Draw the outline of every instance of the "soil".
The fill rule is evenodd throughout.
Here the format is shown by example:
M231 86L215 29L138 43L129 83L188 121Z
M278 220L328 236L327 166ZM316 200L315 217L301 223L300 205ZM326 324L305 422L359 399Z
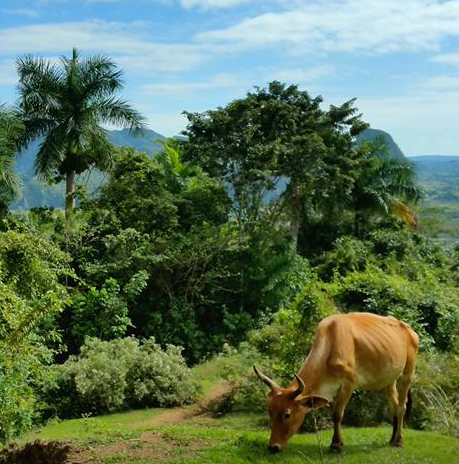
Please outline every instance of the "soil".
M56 441L44 442L38 440L32 443L28 443L22 447L18 447L17 445L11 445L0 451L0 464L65 464L69 461L67 459L72 453L75 454L75 448L70 444Z

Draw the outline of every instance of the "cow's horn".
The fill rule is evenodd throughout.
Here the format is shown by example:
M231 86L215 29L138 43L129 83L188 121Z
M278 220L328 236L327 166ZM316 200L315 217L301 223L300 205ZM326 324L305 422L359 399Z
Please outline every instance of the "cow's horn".
M300 395L304 390L305 388L305 384L303 380L299 375L295 374L295 377L298 383L298 387L296 391L295 390L296 395Z
M275 382L258 370L256 366L253 366L254 371L259 378L273 390L281 388L275 383Z

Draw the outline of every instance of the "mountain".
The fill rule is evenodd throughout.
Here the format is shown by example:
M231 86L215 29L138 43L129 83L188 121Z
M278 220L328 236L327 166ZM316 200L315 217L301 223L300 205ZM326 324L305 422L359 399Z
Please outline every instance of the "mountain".
M418 181L425 190L425 199L422 205L427 208L439 208L441 215L445 211L449 219L453 218L459 229L459 187L457 181L459 177L459 157L431 155L433 156L416 156L407 158L414 164L418 177ZM23 183L23 191L21 197L12 205L13 209L28 209L33 207L48 206L62 208L65 188L63 184L48 186L38 180L34 175L34 161L40 142L36 141L17 158L16 166ZM147 130L141 135L133 135L127 129L109 131L108 138L116 146L128 146L152 155L161 149L161 141L165 141L166 137L152 130ZM405 158L404 154L390 134L381 130L370 128L358 136L357 143L361 143L365 140L376 140L379 136L385 140L390 154L394 157ZM96 188L95 183L100 183L100 174L87 179L83 176L80 180L87 183L89 190ZM284 186L280 186L281 191Z
M109 132L108 138L110 142L119 147L132 147L139 151L147 153L151 155L161 150L162 147L161 142L167 141L166 137L152 130L146 130L141 134L132 134L127 128L122 130L114 130Z
M64 196L65 188L63 184L49 186L38 180L34 174L34 165L35 157L42 140L38 140L31 143L27 150L20 153L16 161L16 168L21 178L23 186L22 190L21 197L13 203L12 209L28 209L43 206L62 208ZM108 138L115 146L122 147L132 147L139 151L145 152L152 155L161 149L161 142L167 140L166 137L152 130L146 130L141 134L131 134L128 129L108 131ZM94 176L88 179L88 187L94 187Z
M393 139L391 135L384 131L379 129L369 128L359 134L356 139L358 145L362 144L365 140L375 141L381 138L385 141L388 151L392 157L397 158L406 158L402 151Z

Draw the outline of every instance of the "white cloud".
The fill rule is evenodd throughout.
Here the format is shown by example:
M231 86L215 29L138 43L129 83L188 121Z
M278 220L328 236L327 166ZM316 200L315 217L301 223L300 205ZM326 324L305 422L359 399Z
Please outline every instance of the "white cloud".
M330 52L342 52L365 51L373 53L384 53L402 51L415 51L438 48L443 38L451 36L459 36L459 0L444 1L440 0L384 0L311 0L306 3L297 2L292 10L288 11L263 14L255 17L244 19L230 27L204 32L198 35L198 39L205 42L230 43L239 49L260 48L275 45L287 45L303 52L321 51Z
M201 44L171 43L165 43L153 42L145 35L139 32L146 25L132 24L126 24L103 21L85 21L79 22L41 24L0 29L0 56L15 56L27 53L54 54L62 53L68 55L73 47L77 47L86 53L106 53L114 57L117 62L127 68L135 70L144 70L175 71L188 70L204 61L212 48Z
M452 75L439 75L424 80L421 84L422 88L436 90L459 89L459 75L454 76Z
M151 95L170 95L170 97L193 94L221 89L230 90L234 98L244 94L251 88L256 85L264 85L273 80L277 80L291 84L307 84L332 73L334 69L332 66L325 65L316 67L306 68L284 69L280 71L265 68L246 71L235 74L218 74L208 79L199 81L178 81L170 80L166 82L151 83L142 86L141 91Z
M189 9L194 7L198 7L205 10L210 9L225 8L229 8L237 6L241 4L254 2L251 0L180 0L180 4L185 8Z
M431 60L431 61L443 64L447 64L457 66L459 66L459 53L449 53L445 54L441 54L434 56Z
M0 10L2 13L11 15L28 17L29 18L35 18L39 16L39 12L33 9L21 8L14 9L4 8Z
M268 81L276 80L290 84L307 84L323 77L330 75L334 72L334 67L330 65L324 65L315 67L307 68L285 69L279 70L281 71L268 72Z

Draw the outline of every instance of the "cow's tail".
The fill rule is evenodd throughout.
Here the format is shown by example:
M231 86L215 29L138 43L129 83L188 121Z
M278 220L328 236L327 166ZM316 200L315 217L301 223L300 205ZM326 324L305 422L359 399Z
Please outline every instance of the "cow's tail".
M405 421L409 419L411 413L412 407L412 400L411 389L408 390L408 391L406 407L406 410L404 418Z

